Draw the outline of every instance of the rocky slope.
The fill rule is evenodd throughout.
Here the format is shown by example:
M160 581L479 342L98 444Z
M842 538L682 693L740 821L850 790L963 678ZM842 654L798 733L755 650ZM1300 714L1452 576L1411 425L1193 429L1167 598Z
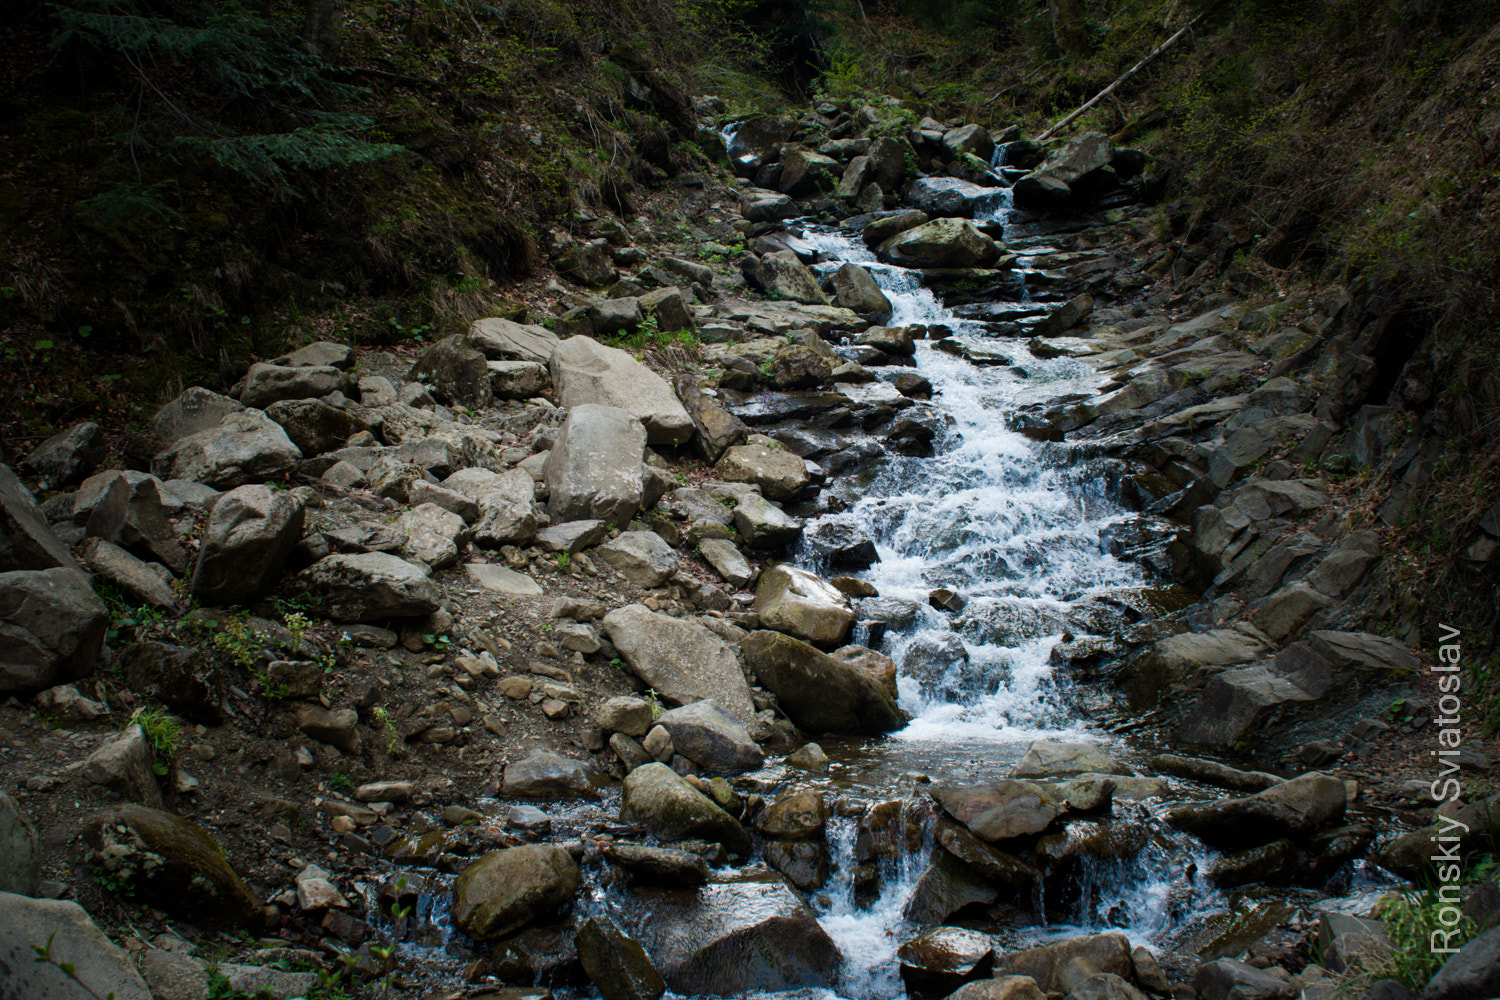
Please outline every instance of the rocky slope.
M1204 878L1217 889L1322 883L1354 858L1417 876L1443 820L1423 800L1435 697L1423 634L1379 632L1402 608L1382 534L1406 512L1398 492L1377 512L1349 507L1344 478L1388 466L1416 489L1439 463L1442 437L1399 409L1414 372L1382 373L1379 307L1355 288L1272 302L1243 301L1187 281L1192 256L1160 238L1138 201L1156 182L1144 157L1090 133L1049 150L963 122L910 121L880 103L741 124L728 147L735 178L684 174L661 199L691 216L699 260L652 251L645 221L591 216L588 237L560 246L538 323L489 318L410 357L321 342L253 366L227 395L193 387L160 410L150 470L102 469L99 427L77 424L0 474L0 681L5 768L1 983L19 995L205 996L219 974L236 990L300 996L337 971L352 992L590 984L609 999L837 987L838 949L809 908L837 865L867 894L933 836L905 915L922 928L899 951L900 978L919 995L1294 997L1386 980L1383 929L1341 915L1260 917L1197 947L1156 954L1108 931L1027 948L956 923L1031 923L1035 895L1066 896L1092 862L1182 834L1216 852ZM918 340L977 365L1000 363L987 338L1024 338L1037 358L1071 355L1098 372L1098 392L1014 412L1015 427L1075 453L1113 457L1111 490L1140 514L1099 542L1160 580L1128 607L1064 622L1054 668L1096 699L1094 721L1174 750L1138 767L1084 744L1038 741L1012 772L973 786L934 781L905 799L828 786L820 735L879 736L905 723L881 635L903 612L857 576L824 578L783 561L797 549L856 572L875 557L873 541L805 527L837 501L821 487L866 473L888 453L922 456L941 446L945 420L913 358ZM891 303L865 268L848 262L821 281L796 219L835 223L943 294L975 328L888 327ZM1492 932L1482 937L1427 989L1432 1000L1486 995ZM623 885L649 908L624 927L589 901ZM1470 559L1490 560L1500 533L1492 510L1459 542ZM1490 773L1489 746L1469 740L1458 757L1464 776ZM1443 806L1478 836L1491 802ZM835 857L831 830L844 820L856 828L852 859ZM1004 190L1022 211L1004 221L983 210ZM930 601L963 619L964 595L934 590ZM51 963L19 964L55 927ZM104 942L90 915L130 952Z

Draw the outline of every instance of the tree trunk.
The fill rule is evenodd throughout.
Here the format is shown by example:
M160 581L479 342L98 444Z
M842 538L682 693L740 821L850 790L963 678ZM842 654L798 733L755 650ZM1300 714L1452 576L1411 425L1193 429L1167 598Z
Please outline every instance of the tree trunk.
M315 57L332 56L337 50L341 17L341 0L307 0L306 15L302 32L302 49Z
M1059 50L1068 55L1076 56L1088 54L1090 47L1082 0L1049 0L1049 10L1053 32L1054 40Z

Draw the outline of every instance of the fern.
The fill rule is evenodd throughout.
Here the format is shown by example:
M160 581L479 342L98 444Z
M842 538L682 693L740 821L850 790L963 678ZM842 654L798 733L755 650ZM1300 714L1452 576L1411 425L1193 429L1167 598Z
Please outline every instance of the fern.
M179 138L175 144L178 148L207 156L220 166L269 189L280 198L296 198L298 194L288 181L287 169L321 170L351 167L379 160L404 151L404 146L372 143L322 125L301 128L289 133L217 137L190 136Z

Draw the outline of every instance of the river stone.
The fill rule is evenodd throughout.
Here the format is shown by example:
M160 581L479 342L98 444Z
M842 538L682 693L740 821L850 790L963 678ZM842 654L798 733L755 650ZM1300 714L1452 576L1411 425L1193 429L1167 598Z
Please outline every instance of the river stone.
M1066 200L1071 194L1072 185L1085 176L1108 165L1114 154L1113 142L1106 136L1096 132L1088 132L1077 136L1049 155L1040 167L1017 180L1014 189L1018 202L1050 204Z
M994 783L964 786L938 785L931 790L932 796L946 812L983 840L993 842L1043 832L1064 810L1063 804L1052 799L1044 790L1034 783L1011 780L1002 780Z
M772 360L772 382L776 388L785 390L808 389L816 388L830 380L833 364L837 363L826 358L816 349L800 344L791 344L778 349Z
M266 408L265 414L279 425L303 454L309 457L342 448L352 436L370 430L369 425L349 411L317 399L280 401Z
M896 953L903 982L910 994L928 996L948 994L965 984L988 974L992 967L994 958L993 943L990 937L976 931L957 927L938 927L924 932L901 945Z
M746 854L751 843L743 827L711 800L664 764L654 762L632 770L624 779L621 818L627 822L638 823L659 840L705 839L722 844L733 853Z
M688 704L708 698L747 725L755 714L750 691L734 651L721 637L698 623L652 612L638 603L609 612L601 623L609 638L634 673L672 704Z
M514 360L547 364L561 341L555 333L542 326L521 324L502 318L495 317L476 320L469 328L468 337L470 342L492 360Z
M899 233L879 246L879 255L890 263L909 268L987 268L996 263L1001 253L1001 247L964 219L942 218Z
M828 299L821 289L817 279L792 250L782 250L763 255L755 266L752 275L754 280L768 296L810 305L828 305Z
M393 528L400 543L400 553L411 563L427 567L429 571L445 568L458 560L459 546L468 540L469 530L460 516L432 503L423 503L402 515Z
M1248 797L1222 800L1209 804L1177 807L1168 814L1169 823L1193 834L1213 846L1234 849L1251 847L1284 837L1299 837L1312 833L1343 816L1348 801L1343 780L1314 772L1271 787Z
M459 516L468 524L472 524L481 517L481 507L476 500L463 492L444 486L433 484L422 479L412 483L408 492L410 503L415 506L430 503Z
M36 476L42 489L55 489L80 482L90 474L104 458L105 444L101 429L98 424L86 421L77 423L66 431L49 437L28 454L22 464L32 475Z
M13 798L4 792L0 792L0 893L33 896L37 894L41 870L40 844L34 827Z
M697 442L709 462L717 462L727 448L742 443L748 438L749 430L745 424L699 387L695 380L687 376L679 376L674 382L675 391L694 424Z
M757 769L764 763L764 754L739 721L711 700L703 700L664 712L655 721L671 735L675 751L709 771L736 772Z
M945 851L935 851L932 856L932 861L919 878L905 907L904 914L907 920L920 924L939 924L969 906L994 903L999 893L998 887L975 870Z
M833 190L841 173L838 162L828 156L805 149L793 149L785 158L778 188L784 193L795 198L803 197L822 191Z
M539 362L519 361L488 361L487 366L490 388L496 399L529 399L540 395L550 388L550 375L547 366Z
M170 445L184 437L214 428L228 415L243 411L246 407L238 401L218 394L200 386L194 386L185 390L176 398L159 409L154 419L152 429L154 434L163 445Z
M666 992L666 985L639 942L629 937L607 916L595 916L584 922L574 937L579 959L586 973L605 1000L657 1000Z
M678 569L678 560L675 550L654 531L627 531L601 546L595 551L597 558L617 571L632 584L643 589L659 587L672 577Z
M555 911L572 899L580 884L579 868L565 849L552 844L531 844L490 852L467 867L455 882L452 915L457 927L476 940L491 940L505 936Z
M0 692L40 690L92 674L98 662L110 616L103 602L93 591L86 576L80 570L61 567L43 570L28 570L0 573Z
M1249 663L1271 653L1271 648L1261 635L1232 629L1223 629L1200 633L1184 633L1160 640L1127 664L1121 678L1133 706L1144 707L1154 706L1164 693L1203 667L1218 667Z
M170 574L164 571L159 572L122 548L99 538L85 539L83 555L85 568L118 586L130 598L164 608L174 608L177 602L177 596L170 583Z
M595 799L599 797L588 777L587 772L579 761L543 750L535 750L524 759L507 764L503 770L502 793L507 796L541 799L556 799L579 798Z
M895 236L901 233L932 221L930 216L919 210L910 209L895 212L873 220L867 224L861 235L866 245L873 249Z
M1131 945L1126 935L1116 932L1108 932L1069 939L999 956L995 965L996 973L1028 976L1046 993L1067 993L1063 973L1075 959L1083 959L1100 972L1127 977L1132 974Z
M9 466L0 465L0 571L41 570L64 568L77 569L77 564L72 555L52 531L44 514L32 495Z
M1092 312L1094 305L1094 297L1084 292L1048 313L1033 329L1035 336L1041 338L1050 338L1062 336L1085 321Z
M622 409L642 422L649 444L675 446L688 440L694 429L692 421L668 383L625 351L605 346L587 337L572 337L562 342L554 352L549 363L552 382L558 389L559 404L570 409L588 404Z
M904 725L904 718L889 694L871 677L858 668L844 663L793 637L767 630L754 631L740 643L746 662L759 682L776 695L781 707L798 727L815 731L874 733L894 731Z
M1131 771L1093 744L1052 741L1035 741L1028 745L1026 752L1010 776L1015 779L1044 778L1071 778L1086 774L1130 775Z
M835 587L811 573L786 564L778 564L763 571L757 586L754 608L763 626L815 644L835 647L844 643L856 617L844 594Z
M200 483L220 490L289 475L304 456L282 428L262 412L248 410L227 415L217 426L179 439L156 456L152 462L152 473L162 480L182 479Z
M839 648L830 654L833 658L858 670L870 677L893 701L898 700L897 675L897 668L894 660L883 654L862 646L852 645Z
M948 996L945 1000L1046 1000L1046 994L1041 991L1029 976L1001 976L993 979L982 979L966 983Z
M1222 958L1198 965L1193 980L1193 988L1202 1000L1291 1000L1299 995L1299 990L1293 984L1271 975L1266 971L1233 959Z
M821 793L811 789L804 789L783 795L757 814L754 821L754 828L764 836L785 839L803 839L820 837L826 825L829 815L828 807Z
M372 621L390 617L414 617L430 614L438 608L440 592L420 567L388 553L372 552L359 554L327 556L307 569L303 575L313 593L323 599L319 609L335 621Z
M879 326L868 329L853 340L855 344L875 347L885 353L901 357L909 357L915 354L915 341L910 327L904 326L890 327Z
M623 408L586 403L572 407L544 466L544 480L549 491L547 512L554 523L585 520L601 520L618 528L627 525L642 503L642 460L648 436L642 423Z
M842 963L838 947L818 923L813 913L784 885L773 881L710 884L694 890L659 890L649 895L646 910L635 931L673 991L684 996L717 995L723 996L833 987Z
M222 848L206 831L186 819L142 804L128 803L106 808L88 820L83 835L95 852L95 863L131 889L137 899L182 918L207 924L254 925L264 920L264 909L229 863Z
M1028 863L1013 855L982 842L965 827L942 816L936 827L936 841L943 849L991 882L1022 888L1032 887L1040 881L1041 873Z
M699 553L725 581L738 588L746 587L754 577L754 570L734 543L726 539L716 538L704 538L698 544Z
M800 538L803 528L801 521L789 515L762 495L758 488L747 484L728 483L714 486L711 493L716 497L734 501L733 520L736 530L747 545L763 549L778 549L790 546Z
M808 484L810 477L804 461L778 443L768 443L768 438L728 448L716 464L715 469L719 477L729 482L751 483L759 487L765 497L775 500L783 500L793 498Z
M1110 973L1101 973L1088 976L1073 984L1068 994L1069 1000L1145 1000L1145 994L1118 975Z
M676 886L694 886L706 884L710 874L707 862L700 855L683 850L624 843L615 843L604 846L604 858L630 871L634 880Z
M1252 772L1242 771L1217 762L1185 757L1173 754L1160 754L1151 759L1151 766L1157 770L1178 776L1239 791L1257 792L1281 782L1285 779L1263 772Z
M191 592L200 602L210 605L250 604L267 594L277 584L293 547L300 541L306 515L301 497L284 491L274 491L262 484L237 487L219 497L210 513L193 576Z
M837 198L848 201L853 200L871 183L876 170L875 164L868 156L859 155L852 158L845 168L834 193Z
M80 906L70 901L37 899L0 891L0 996L17 1000L95 1000L110 995L116 1000L153 1000L153 994L132 963L128 954L110 941ZM68 977L52 963L38 962L33 947L49 947L53 962L71 964L76 979Z
M594 721L604 730L621 733L637 738L644 736L652 726L652 706L646 699L630 696L617 696L604 701L594 712Z

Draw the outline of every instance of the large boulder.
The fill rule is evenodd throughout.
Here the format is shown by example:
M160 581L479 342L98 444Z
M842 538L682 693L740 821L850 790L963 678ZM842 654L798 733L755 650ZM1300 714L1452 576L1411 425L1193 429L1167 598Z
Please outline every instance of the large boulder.
M468 341L486 355L487 359L548 363L561 341L555 333L542 326L520 324L510 320L495 317L476 320L468 331Z
M897 952L902 980L911 995L934 996L950 994L961 986L986 974L992 969L994 956L994 941L987 935L965 928L940 926L929 929L901 945ZM932 922L925 914L927 906L920 906L915 912L908 907L908 920L925 923ZM949 908L940 905L936 912Z
M0 573L0 692L41 690L91 673L97 665L109 621L108 609L91 588L87 577L78 569L57 568L42 570L28 570Z
M232 867L219 844L204 829L179 816L141 804L127 803L106 808L87 821L83 836L95 852L95 860L109 876L126 886L135 898L177 916L202 923L252 927L264 921L264 909Z
M967 219L941 218L902 232L880 245L879 252L882 258L891 263L910 268L985 268L994 265L1001 255L1001 248L994 240L980 232Z
M409 379L432 387L448 402L478 410L489 405L493 397L487 356L463 335L453 335L437 341L427 347L407 375Z
M245 377L239 400L248 407L262 409L280 400L318 398L337 392L347 395L354 393L356 383L353 375L332 366L286 366L263 363L258 363L251 366Z
M78 483L90 474L105 457L105 440L99 424L86 421L77 423L65 431L47 438L28 455L22 463L25 469L38 478L41 488L53 489Z
M646 430L648 444L677 446L690 438L694 429L693 422L667 382L625 351L605 346L587 337L572 337L560 343L549 362L552 381L558 392L560 405L571 408L591 404L622 409L641 421Z
M0 891L0 997L30 1000L95 1000L107 996L117 1000L153 1000L153 994L136 969L128 953L113 943L92 921L84 909L72 901L36 899ZM40 963L34 948L46 948L50 961ZM58 966L65 964L72 969L71 977Z
M836 304L879 322L884 322L892 313L892 303L875 281L868 270L856 263L844 263L833 275L832 282Z
M781 549L794 544L802 534L803 524L770 501L755 487L749 484L730 483L715 489L713 494L733 503L733 523L739 535L747 545L763 549Z
M579 761L546 751L536 750L522 760L509 763L504 767L501 792L508 797L545 799L598 798L587 772Z
M1267 971L1234 959L1223 958L1201 964L1194 973L1193 988L1202 1000L1291 1000L1299 995L1299 990L1293 984L1271 974Z
M181 438L214 428L227 416L246 409L243 403L198 386L193 386L186 389L177 397L159 409L153 421L152 430L162 445L171 445Z
M653 762L635 768L624 779L620 817L627 822L638 823L659 840L705 839L723 844L731 852L742 854L749 852L749 836L739 822L663 763Z
M845 595L833 585L806 571L787 564L776 564L762 572L756 591L754 608L765 628L787 634L810 643L832 647L843 645L855 620L855 615Z
M301 498L285 491L274 491L263 485L243 485L218 497L209 515L192 580L192 595L206 605L248 604L266 595L277 583L293 547L300 540L306 515Z
M784 159L778 188L784 193L795 198L833 190L841 177L842 171L837 161L825 155L805 149L797 149L790 152Z
M430 614L438 608L440 593L423 569L389 553L371 552L357 554L327 556L303 573L310 589L324 600L319 609L337 621L371 621L389 617L412 617Z
M0 893L34 896L38 890L41 868L40 843L35 829L14 799L0 791Z
M904 718L891 696L874 678L857 667L828 656L809 644L778 632L759 630L746 637L741 644L746 661L760 683L776 694L781 707L798 727L811 730L862 733L890 732L903 726Z
M1113 142L1106 136L1096 132L1088 132L1073 138L1048 156L1042 165L1017 181L1014 188L1016 199L1021 202L1050 203L1066 199L1072 194L1072 186L1087 175L1108 165L1114 154Z
M467 867L455 882L452 915L457 927L476 940L491 940L505 936L551 914L572 899L581 881L579 869L567 850L552 844L530 844L490 852Z
M288 475L304 457L280 425L260 411L247 410L227 415L216 427L180 438L152 459L152 472L162 480L182 479L200 483L220 490Z
M1461 948L1457 954L1450 957L1428 983L1422 995L1424 1000L1479 1000L1500 995L1500 927L1496 927L1476 936Z
M652 612L638 603L609 612L602 621L603 629L632 671L670 703L687 704L710 699L745 724L755 715L750 690L733 649L720 636L695 622Z
M32 495L9 466L0 465L0 571L27 570L45 570L59 567L77 569L77 562L50 528L46 517Z
M629 531L622 533L612 540L598 547L595 553L598 559L614 569L633 585L645 589L660 587L678 571L678 559L675 550L654 531Z
M744 442L750 434L748 426L699 387L695 379L680 375L674 382L674 388L695 426L697 443L710 462L717 462L727 448Z
M665 711L655 722L671 736L674 751L709 771L738 772L759 768L764 763L764 754L738 719L709 699Z
M1069 993L1066 973L1075 961L1081 959L1098 972L1127 977L1132 977L1131 944L1126 935L1116 932L1108 932L1065 940L999 956L995 964L995 973L1030 977L1045 993Z
M997 782L965 786L939 785L931 789L932 796L948 814L984 841L995 842L1039 833L1047 829L1065 810L1065 803L1056 799L1040 786L1031 782L1002 780Z
M945 851L935 851L932 856L932 862L920 875L904 910L907 920L920 924L940 924L961 910L976 904L985 905L995 902L1000 889L976 869L964 863Z
M651 904L634 930L670 987L683 996L761 994L834 987L842 963L839 949L811 912L791 890L779 882L737 882L706 885L693 890L663 890L652 894Z
M666 984L638 941L625 935L609 916L599 915L589 918L579 929L574 938L580 963L604 1000L658 1000L666 991Z
M554 523L597 519L623 528L635 514L643 499L643 457L648 435L641 421L620 407L591 404L573 406L544 465L543 478L549 491L547 512Z
M265 414L282 428L296 447L306 456L318 455L341 447L355 434L371 430L369 425L348 410L318 399L281 401L266 408Z
M816 278L791 249L764 254L750 275L768 296L811 305L826 305L829 301L820 288Z
M1253 847L1283 838L1307 836L1341 817L1348 803L1343 780L1319 773L1310 773L1266 789L1248 797L1221 800L1210 804L1177 807L1167 815L1170 823L1193 834L1213 846L1232 849Z

